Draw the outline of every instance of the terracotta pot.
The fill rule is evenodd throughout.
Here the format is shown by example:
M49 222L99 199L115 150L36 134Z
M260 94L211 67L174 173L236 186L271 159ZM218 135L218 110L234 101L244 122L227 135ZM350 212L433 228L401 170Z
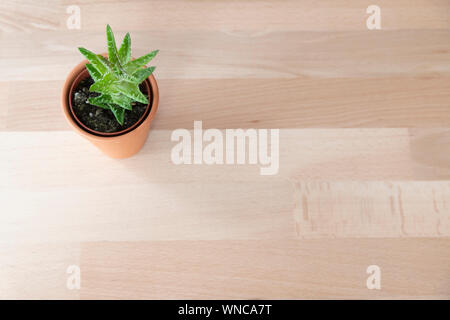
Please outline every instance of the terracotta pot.
M146 118L151 107L152 93L148 79L142 83L145 86L150 98L144 112L137 122L128 128L120 131L107 133L108 132L102 132L94 130L88 127L80 121L74 111L73 106L72 99L68 99L70 112L72 116L79 126L83 128L84 130L94 134L98 136L115 136L127 133L127 132L131 131L144 121L145 117ZM87 69L84 69L75 79L72 83L69 92L69 97L72 97L74 92L78 86L80 82L90 77L90 75Z
M85 66L88 61L84 60L73 69L69 74L63 86L61 99L63 112L70 126L78 133L87 139L107 155L113 158L127 158L137 153L143 146L147 138L151 123L154 117L158 107L159 95L157 84L153 75L146 79L146 84L150 99L148 107L143 116L135 125L123 131L111 133L103 133L88 128L79 121L71 110L72 91L74 90L81 80L89 75Z

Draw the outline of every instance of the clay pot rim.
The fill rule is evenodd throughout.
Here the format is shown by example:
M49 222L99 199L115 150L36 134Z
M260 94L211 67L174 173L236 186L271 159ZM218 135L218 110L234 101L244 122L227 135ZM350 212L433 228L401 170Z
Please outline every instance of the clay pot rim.
M145 110L141 117L131 126L127 128L120 131L112 132L103 132L92 129L86 126L76 115L73 109L72 96L74 91L81 81L89 77L90 76L88 71L85 67L75 78L71 85L69 92L68 101L71 115L75 120L79 126L86 131L94 135L99 136L117 136L122 135L133 130L141 124L145 120L151 109L153 100L153 93L147 79L144 80L146 88L150 98L147 105Z
M149 106L144 113L143 118L136 123L138 125L125 129L125 133L116 132L106 136L105 133L94 134L95 130L88 131L78 125L73 114L70 109L70 91L78 76L85 70L87 70L85 66L88 62L88 60L84 60L74 67L69 74L66 79L62 89L62 106L65 117L74 130L78 132L81 135L92 140L103 141L109 140L126 135L136 130L144 124L147 120L152 121L158 108L159 101L159 92L156 80L152 73L146 80L146 82L149 86L149 92L151 92L151 101L149 102ZM151 112L147 112L149 108Z

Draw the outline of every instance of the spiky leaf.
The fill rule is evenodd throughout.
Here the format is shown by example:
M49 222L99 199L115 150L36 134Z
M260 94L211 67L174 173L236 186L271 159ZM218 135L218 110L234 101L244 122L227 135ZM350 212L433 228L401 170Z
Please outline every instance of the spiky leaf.
M132 105L133 99L130 98L122 94L117 94L119 95L112 95L111 97L112 103L117 105L123 108L128 110L132 110Z
M97 92L105 94L115 94L119 93L119 92L116 87L117 82L118 78L113 74L111 73L107 73L102 79L92 84L89 90L92 92Z
M135 76L127 74L128 73L121 73L118 75L118 79L121 80L130 82L135 84L138 85L143 81L139 82L138 83L138 79Z
M118 54L115 40L114 35L110 26L108 25L107 24L106 31L107 37L108 57L109 60L113 66L117 66L120 65L120 62Z
M110 109L114 115L116 119L119 123L121 125L123 125L124 121L124 117L125 109L114 105L111 105L111 109Z
M102 55L99 54L97 55L99 59L102 63L107 69L109 72L111 68L111 63Z
M133 74L144 66L154 58L159 51L160 50L155 50L150 53L140 57L125 64L124 67L125 71L130 74Z
M86 64L86 67L90 75L95 82L98 81L100 81L102 78L102 74L91 64Z
M152 74L156 67L148 67L150 68L141 69L136 72L135 72L134 76L139 84L143 82L146 79Z
M89 98L88 102L91 104L101 107L105 109L110 109L110 106L113 105L129 110L132 110L132 106L131 104L133 100L130 98L126 96L122 95L114 95L102 94L102 95L95 97Z
M131 34L127 33L124 38L118 53L119 54L119 58L122 64L123 65L130 61L131 57L131 40L130 35Z
M105 66L104 62L94 53L84 48L80 47L79 50L89 61L101 74L105 74L108 70L107 66Z
M88 101L90 104L106 109L110 110L110 103L112 103L112 100L109 95L99 95L101 96L93 97L89 98Z
M127 81L121 81L121 82L117 84L117 89L118 91L126 96L131 98L136 101L146 104L148 103L148 99L139 89L138 85L135 84Z

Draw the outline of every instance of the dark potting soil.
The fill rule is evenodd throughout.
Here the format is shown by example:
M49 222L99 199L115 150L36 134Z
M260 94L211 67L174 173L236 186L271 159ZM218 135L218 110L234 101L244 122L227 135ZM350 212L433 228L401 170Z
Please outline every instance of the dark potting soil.
M129 128L137 122L145 112L147 105L137 102L132 102L132 110L126 110L124 117L124 124L120 125L115 118L113 114L110 110L104 109L88 103L88 98L98 96L99 93L89 91L89 87L94 83L93 78L89 77L80 82L77 88L73 91L72 104L74 112L78 119L87 127L96 131L108 133L118 132ZM145 84L141 84L140 89L147 97L148 95Z

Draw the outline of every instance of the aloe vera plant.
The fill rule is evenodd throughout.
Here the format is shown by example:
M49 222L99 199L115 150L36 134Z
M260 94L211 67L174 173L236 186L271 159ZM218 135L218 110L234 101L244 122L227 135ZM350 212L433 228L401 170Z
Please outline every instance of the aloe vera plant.
M85 65L94 82L89 89L90 91L100 93L99 96L89 98L88 102L93 105L106 109L111 110L119 124L123 125L125 110L132 110L132 103L136 101L144 104L148 104L148 98L139 90L139 85L149 77L156 68L144 66L153 59L158 52L157 50L151 52L134 60L131 60L131 39L129 33L126 34L118 51L115 40L111 27L107 25L106 29L108 53L108 59L98 54L81 47L77 49L91 62Z

